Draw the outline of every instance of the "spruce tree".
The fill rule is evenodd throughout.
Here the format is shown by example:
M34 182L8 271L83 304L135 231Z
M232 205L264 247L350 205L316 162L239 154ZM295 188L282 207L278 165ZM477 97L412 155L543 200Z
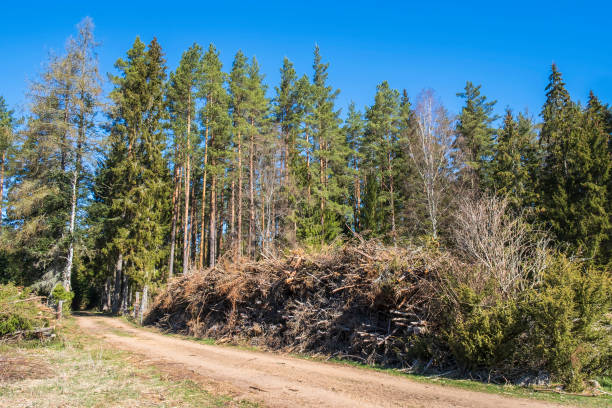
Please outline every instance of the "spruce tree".
M529 140L522 139L517 121L515 120L511 110L507 108L502 127L499 131L498 134L495 152L491 165L492 172L491 173L493 187L496 193L509 199L512 207L516 210L520 209L524 204L529 181L529 173L524 161L528 147Z
M465 164L461 177L473 189L486 187L490 185L490 172L486 167L493 154L493 139L495 131L492 125L498 118L493 112L496 101L489 101L480 91L481 85L475 86L469 80L463 91L456 95L466 100L458 119L456 144L461 153L461 159Z
M137 37L133 46L127 53L127 60L119 59L115 65L120 75L110 77L115 89L109 94L114 104L110 113L111 125L109 140L110 148L98 172L96 195L98 204L103 206L103 234L99 239L101 252L114 277L112 310L126 312L130 285L139 288L161 277L162 260L166 257L165 246L170 210L170 180L167 163L163 154L165 147L165 136L162 123L165 118L164 97L166 69L161 47L154 38L147 48Z
M543 161L539 178L540 200L540 214L542 219L551 229L557 239L568 244L573 249L581 252L583 256L591 259L600 255L600 245L608 233L610 221L606 211L606 192L609 170L609 156L606 151L608 139L601 122L572 102L557 67L553 64L547 91L547 100L542 110L542 114L544 121L540 138L543 151Z
M310 122L312 134L313 157L316 161L316 178L312 177L313 193L319 207L314 212L319 220L318 228L313 229L314 236L308 238L318 238L321 244L334 239L343 229L346 218L350 213L350 208L348 204L348 186L352 181L352 177L347 177L346 167L349 153L345 140L340 129L339 111L335 111L335 100L339 92L327 84L327 71L329 64L322 62L318 46L316 46L314 53L312 87L313 107Z

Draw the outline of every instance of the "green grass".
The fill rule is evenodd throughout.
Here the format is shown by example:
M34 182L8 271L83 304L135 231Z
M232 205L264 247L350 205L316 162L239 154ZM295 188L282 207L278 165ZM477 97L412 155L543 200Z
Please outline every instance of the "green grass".
M65 319L60 339L41 346L29 343L0 347L0 353L12 356L18 355L46 363L52 369L48 378L0 382L0 406L26 407L127 407L131 408L144 407L255 407L259 405L246 401L238 401L227 395L216 395L202 388L202 386L188 379L170 379L164 371L152 365L144 365L133 355L109 347L94 337L83 334L76 326L72 319Z
M406 373L397 369L368 365L350 360L334 358L325 358L318 356L312 356L300 354L292 354L294 357L333 364L356 367L360 369L376 371L402 377L422 383L435 384L475 391L503 395L510 397L532 399L570 405L599 408L608 408L612 406L612 396L608 395L588 396L558 393L553 390L537 390L533 388L517 386L509 384L505 385L493 384L467 379L456 379L433 375L425 375ZM609 378L598 379L604 391L610 392L611 383Z

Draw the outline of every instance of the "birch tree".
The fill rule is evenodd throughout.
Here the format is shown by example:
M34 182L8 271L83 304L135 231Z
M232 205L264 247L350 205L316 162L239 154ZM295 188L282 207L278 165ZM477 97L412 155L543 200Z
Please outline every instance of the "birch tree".
M433 90L423 90L419 96L416 108L416 130L408 142L409 154L414 163L421 181L426 200L426 206L433 240L437 240L439 231L439 217L444 194L449 184L450 170L450 155L453 143L453 134L450 121L446 110L436 98Z

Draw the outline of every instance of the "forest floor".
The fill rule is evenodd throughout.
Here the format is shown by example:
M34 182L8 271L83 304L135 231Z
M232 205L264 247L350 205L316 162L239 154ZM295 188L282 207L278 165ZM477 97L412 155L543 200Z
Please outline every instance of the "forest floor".
M99 315L82 315L75 318L78 324L84 332L97 337L110 346L129 353L138 364L150 363L167 375L178 380L187 380L199 384L214 395L232 395L232 401L249 401L269 407L447 407L493 407L497 408L575 406L609 406L610 399L605 399L535 392L514 387L492 386L481 384L437 381L430 378L424 379L356 367L346 364L317 361L280 354L253 350L242 347L215 345L210 341L196 341L178 336L163 334L154 329L136 327L123 320Z

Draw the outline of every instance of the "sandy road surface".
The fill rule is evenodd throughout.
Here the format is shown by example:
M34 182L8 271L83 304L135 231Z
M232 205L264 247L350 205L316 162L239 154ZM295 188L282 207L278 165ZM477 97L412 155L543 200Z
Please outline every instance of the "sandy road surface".
M98 316L81 316L76 319L83 329L103 339L117 348L137 353L148 359L170 363L184 371L188 370L225 387L242 398L260 402L269 407L351 407L429 407L433 408L450 407L487 407L504 408L527 407L554 407L558 405L531 400L515 399L496 395L416 382L397 376L345 366L315 362L269 353L247 351L229 347L206 345L135 328L117 319Z

